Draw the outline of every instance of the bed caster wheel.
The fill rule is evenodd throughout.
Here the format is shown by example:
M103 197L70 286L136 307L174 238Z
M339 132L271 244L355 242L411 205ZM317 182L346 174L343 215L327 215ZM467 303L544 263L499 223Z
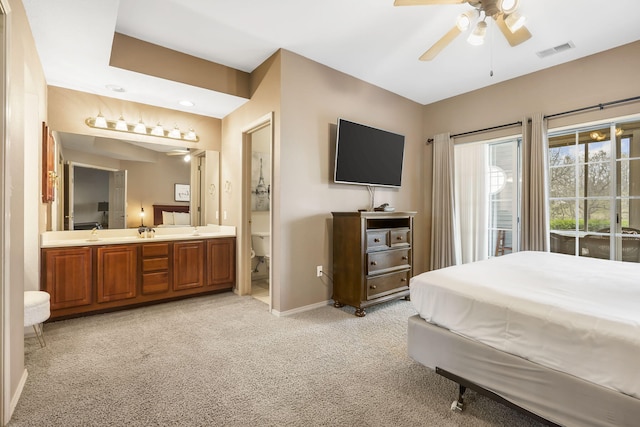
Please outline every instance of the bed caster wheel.
M451 410L454 411L462 412L464 408L464 403L457 400L456 400L452 402L451 406Z
M344 307L344 304L341 303L337 301L336 302L335 300L334 305L335 308L339 308Z

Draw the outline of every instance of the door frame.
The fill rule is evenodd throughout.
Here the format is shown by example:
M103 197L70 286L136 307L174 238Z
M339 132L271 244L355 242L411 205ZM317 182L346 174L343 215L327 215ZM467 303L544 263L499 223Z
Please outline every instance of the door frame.
M8 423L11 412L11 398L9 376L10 369L9 364L9 350L10 324L9 320L10 310L8 281L6 279L8 260L6 253L5 193L6 149L7 124L6 119L8 101L6 91L8 69L7 65L8 39L9 32L6 28L9 24L8 16L11 12L7 0L0 0L0 66L2 78L0 82L0 163L3 167L0 173L0 294L0 347L0 396L0 426Z
M238 294L248 296L251 292L251 187L251 161L252 157L251 142L251 134L268 126L270 127L270 141L271 161L270 176L271 187L270 198L269 223L271 234L270 242L269 295L269 312L272 311L273 304L274 286L278 286L274 281L274 270L277 270L278 260L274 255L274 229L273 225L274 209L274 199L278 188L274 184L274 146L273 111L256 120L242 130L242 192L241 223L239 235L239 255Z

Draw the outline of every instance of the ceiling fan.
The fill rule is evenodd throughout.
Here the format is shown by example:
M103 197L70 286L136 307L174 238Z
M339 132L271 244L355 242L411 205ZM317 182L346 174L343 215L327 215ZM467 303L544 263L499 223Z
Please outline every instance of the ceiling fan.
M190 150L188 149L173 149L171 150L166 152L165 154L168 156L183 156L190 153Z
M183 156L183 160L188 163L191 159L190 148L185 148L187 149L176 149L166 152L167 157L168 156Z
M477 22L476 26L468 39L469 44L479 45L483 43L487 27L486 18L493 18L511 46L519 45L533 36L524 25L524 17L517 12L519 0L394 0L394 6L462 4L467 3L474 8L458 16L456 20L456 25L441 38L423 54L418 58L423 61L428 61L433 59L450 43L459 35Z

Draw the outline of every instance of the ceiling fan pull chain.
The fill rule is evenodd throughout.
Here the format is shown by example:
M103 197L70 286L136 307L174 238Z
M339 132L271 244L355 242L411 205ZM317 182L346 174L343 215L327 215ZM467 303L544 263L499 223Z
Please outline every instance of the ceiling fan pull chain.
M493 77L494 73L493 69L494 59L494 33L493 26L494 28L494 23L491 19L490 22L490 26L488 30L489 31L489 35L490 63L490 74L489 72L490 77Z

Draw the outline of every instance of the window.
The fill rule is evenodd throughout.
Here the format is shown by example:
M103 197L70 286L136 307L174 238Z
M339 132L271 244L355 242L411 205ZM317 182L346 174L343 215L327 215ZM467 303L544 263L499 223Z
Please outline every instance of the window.
M550 231L551 251L575 255L636 262L640 262L640 121L610 123L549 134L549 178Z
M511 139L455 145L455 192L458 230L460 241L462 263L466 263L511 253L518 246L519 170L519 139Z

